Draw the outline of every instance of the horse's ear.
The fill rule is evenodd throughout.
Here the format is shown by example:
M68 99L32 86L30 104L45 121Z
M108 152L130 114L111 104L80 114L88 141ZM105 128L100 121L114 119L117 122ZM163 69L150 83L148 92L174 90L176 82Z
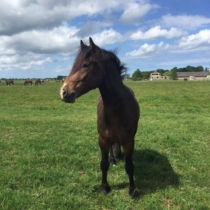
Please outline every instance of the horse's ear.
M84 44L82 40L80 42L81 49L84 49L86 45Z
M98 48L94 43L91 37L89 37L89 42L90 48L94 54L96 52Z

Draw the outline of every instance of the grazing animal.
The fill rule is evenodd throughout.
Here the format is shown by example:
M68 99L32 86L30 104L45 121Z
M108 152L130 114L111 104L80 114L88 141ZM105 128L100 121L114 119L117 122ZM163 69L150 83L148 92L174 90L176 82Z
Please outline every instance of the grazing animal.
M24 81L24 85L30 84L33 85L33 81L30 79L28 79Z
M140 112L140 109L138 104L131 89L124 85L122 79L122 72L126 69L124 65L123 66L114 52L105 50L100 48L94 44L93 40L89 38L89 46L85 45L81 40L81 46L69 76L65 80L60 89L60 96L62 101L69 103L74 103L75 99L95 88L99 88L100 94L97 107L97 117L98 141L102 156L100 165L102 172L101 192L105 194L109 193L110 187L107 181L107 174L109 166L109 151L113 154L112 147L117 146L118 153L120 153L120 146L123 147L125 159L125 169L129 178L129 194L133 197L135 193L134 174L134 166L132 156L134 149L134 137L137 130Z
M9 86L10 84L14 85L14 81L12 80L6 80L6 85Z
M188 81L188 79L186 78L184 78L184 81Z
M42 83L40 79L36 79L35 84L36 85L40 84L41 86L41 82Z

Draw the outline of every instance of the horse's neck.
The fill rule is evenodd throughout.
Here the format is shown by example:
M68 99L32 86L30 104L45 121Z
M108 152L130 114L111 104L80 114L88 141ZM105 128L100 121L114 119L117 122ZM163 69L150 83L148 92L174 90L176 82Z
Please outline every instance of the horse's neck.
M120 77L115 79L114 78L106 77L102 83L99 88L103 101L103 102L105 106L109 106L113 107L116 106L122 101L123 97L123 93L126 87L124 85Z

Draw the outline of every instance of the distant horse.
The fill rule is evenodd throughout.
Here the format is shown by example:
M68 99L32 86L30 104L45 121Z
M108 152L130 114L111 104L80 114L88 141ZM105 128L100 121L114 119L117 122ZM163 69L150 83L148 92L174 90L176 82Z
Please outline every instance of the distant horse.
M24 85L30 84L33 85L33 81L30 79L28 79L24 81Z
M184 81L188 81L188 79L186 78L184 78Z
M12 80L6 80L6 85L9 86L10 84L14 85L14 81Z
M42 83L40 79L36 79L35 84L36 85L40 84L41 86L41 82Z
M122 74L126 69L124 65L123 66L114 52L105 50L100 48L94 44L93 40L89 37L89 42L90 46L85 45L81 40L81 46L69 76L65 80L60 89L60 96L62 101L69 103L74 103L75 99L95 88L99 88L100 93L101 95L98 102L97 111L97 127L99 135L98 137L99 145L102 154L101 163L102 176L101 191L104 195L110 192L110 187L107 181L107 174L109 166L109 151L113 159L113 154L112 147L116 146L117 153L120 154L120 145L123 146L125 159L125 169L129 178L129 193L132 197L135 196L134 171L134 166L132 158L134 147L134 138L137 130L140 113L139 105L134 96L134 93L128 87L123 84L122 78Z

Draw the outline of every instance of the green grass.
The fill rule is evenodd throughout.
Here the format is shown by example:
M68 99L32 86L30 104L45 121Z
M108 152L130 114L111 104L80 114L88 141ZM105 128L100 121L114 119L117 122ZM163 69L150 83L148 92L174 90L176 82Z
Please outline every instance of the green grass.
M81 97L73 104L66 104L60 101L58 92L61 84L53 82L36 86L23 86L23 82L15 82L15 86L6 86L4 82L0 83L0 210L14 210L71 209L133 209L150 210L163 209L186 210L190 209L197 210L205 210L210 209L210 98L209 90L210 81L195 81L185 82L181 81L143 82L124 82L132 88L141 107L141 117L136 138L134 157L136 184L141 198L134 200L130 199L128 192L128 179L124 169L124 161L119 161L116 167L110 167L108 177L109 183L112 189L106 197L100 194L101 171L99 166L100 160L100 153L97 141L96 116L96 108L99 92L94 90Z

